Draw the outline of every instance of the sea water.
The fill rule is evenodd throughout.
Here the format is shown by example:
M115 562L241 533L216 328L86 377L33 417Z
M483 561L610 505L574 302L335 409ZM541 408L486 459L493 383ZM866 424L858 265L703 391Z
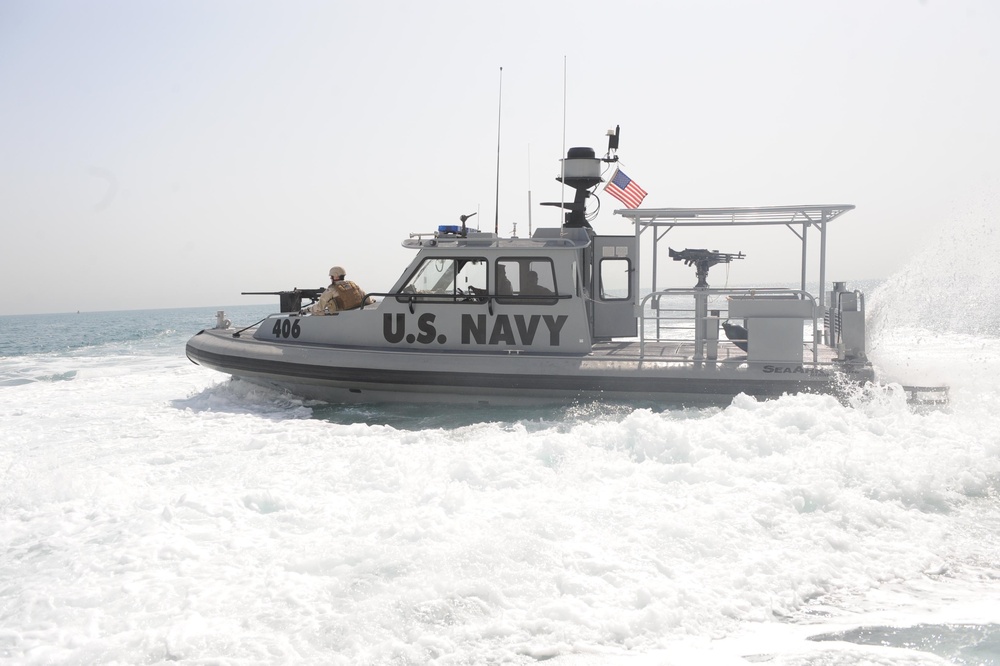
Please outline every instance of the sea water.
M0 662L42 664L485 664L548 661L554 664L999 664L1000 653L1000 340L987 323L963 316L952 302L944 319L922 305L931 287L910 276L890 280L868 297L873 359L886 381L856 392L845 404L829 396L791 395L764 402L740 395L727 405L704 409L658 408L582 403L558 409L330 406L254 386L192 364L183 355L190 335L215 323L214 308L0 317ZM950 384L950 404L935 409L914 409L897 384ZM273 308L226 308L234 323L251 324Z

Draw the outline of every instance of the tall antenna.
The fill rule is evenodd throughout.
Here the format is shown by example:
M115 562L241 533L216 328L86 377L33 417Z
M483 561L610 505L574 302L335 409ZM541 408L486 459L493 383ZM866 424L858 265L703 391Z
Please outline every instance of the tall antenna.
M531 193L531 175L530 142L528 145L528 228L529 226L528 235L529 239L532 235L532 216Z
M561 194L560 217L560 229L564 228L565 220L565 170L566 162L565 158L566 154L566 118L567 76L567 58L564 54L564 68L563 77L564 81L563 92L563 121L562 144L562 152L563 158L561 162L562 166L560 179L562 183Z
M498 140L497 157L496 180L495 220L495 234L499 237L499 182L501 127L502 95L502 67L501 65L499 77L498 122Z

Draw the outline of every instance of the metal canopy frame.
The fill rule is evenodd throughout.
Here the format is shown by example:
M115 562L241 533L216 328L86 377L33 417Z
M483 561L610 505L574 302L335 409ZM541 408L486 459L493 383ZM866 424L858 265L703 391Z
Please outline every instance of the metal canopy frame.
M713 227L786 226L800 239L802 249L801 256L801 290L806 292L807 270L808 228L816 227L820 235L819 274L819 288L818 301L821 308L825 306L826 282L826 225L834 219L856 207L847 203L826 205L777 206L755 207L616 209L614 213L632 221L635 228L637 252L641 253L641 235L646 229L663 230L654 237L653 246L652 291L657 291L656 278L658 262L658 243L673 227Z

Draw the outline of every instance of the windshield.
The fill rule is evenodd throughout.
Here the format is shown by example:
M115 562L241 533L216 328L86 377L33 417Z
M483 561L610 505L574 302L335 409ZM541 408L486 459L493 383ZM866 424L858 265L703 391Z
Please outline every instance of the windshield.
M452 259L448 258L428 258L423 261L403 288L405 293L450 295L470 293L474 290L486 290L486 260L481 258Z

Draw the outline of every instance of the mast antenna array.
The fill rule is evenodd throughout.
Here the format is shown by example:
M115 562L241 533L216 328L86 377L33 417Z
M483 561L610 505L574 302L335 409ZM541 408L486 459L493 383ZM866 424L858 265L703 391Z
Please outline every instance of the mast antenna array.
M614 163L618 161L617 152L620 135L620 125L613 130L608 130L607 134L609 138L608 151L604 158L597 158L594 148L584 147L570 147L562 161L561 175L556 177L558 181L576 190L576 194L573 203L559 202L541 202L545 206L557 206L566 210L563 226L574 228L591 228L586 211L586 201L593 194L592 189L604 181L601 175L601 163Z
M499 82L498 109L498 128L497 133L498 139L496 177L495 221L495 228L494 233L499 237L499 182L500 160L501 136L502 89L502 66L500 67Z

